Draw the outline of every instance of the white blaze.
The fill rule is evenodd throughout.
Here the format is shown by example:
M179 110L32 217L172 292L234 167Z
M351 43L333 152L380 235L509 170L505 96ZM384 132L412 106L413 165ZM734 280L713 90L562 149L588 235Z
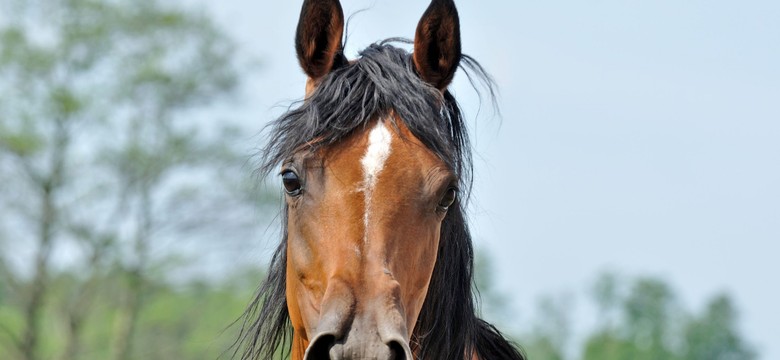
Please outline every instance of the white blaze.
M364 172L364 185L367 192L371 192L374 185L379 174L383 169L385 163L391 152L391 134L382 121L379 121L369 134L368 147L366 153L361 161Z
M392 136L390 132L380 119L370 133L368 140L368 146L365 154L361 161L364 172L364 179L363 190L365 194L365 208L364 221L367 230L369 222L369 215L371 207L373 191L379 175L383 169L386 161L391 153L391 148Z

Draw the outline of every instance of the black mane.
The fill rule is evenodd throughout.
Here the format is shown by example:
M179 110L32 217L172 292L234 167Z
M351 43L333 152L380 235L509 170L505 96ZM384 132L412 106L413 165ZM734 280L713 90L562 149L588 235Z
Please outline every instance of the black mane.
M358 61L346 62L326 76L310 96L269 125L268 142L261 152L259 171L262 176L270 174L277 166L298 151L330 146L379 117L398 118L422 142L450 166L459 177L463 195L456 206L451 207L442 224L441 242L428 293L411 340L413 348L419 349L419 359L460 360L474 351L483 359L523 359L522 355L492 326L477 318L473 290L473 248L464 213L471 184L471 151L465 124L458 103L448 91L442 92L421 80L415 72L410 53L391 44L393 39L369 46L361 52ZM268 275L244 315L243 324L234 354L244 360L256 359L271 360L279 351L288 356L292 332L286 303L285 284L287 235L285 210L283 221L283 238L272 258ZM461 64L470 80L475 77L484 83L492 96L493 81L477 62L464 54ZM397 117L388 116L393 111Z

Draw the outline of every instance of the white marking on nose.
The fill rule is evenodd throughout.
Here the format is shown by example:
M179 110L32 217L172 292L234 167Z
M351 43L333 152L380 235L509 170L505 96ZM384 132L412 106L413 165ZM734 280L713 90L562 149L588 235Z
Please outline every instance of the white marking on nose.
M367 230L369 223L369 216L371 208L373 191L379 175L383 169L386 161L391 152L392 135L381 119L370 132L368 142L368 146L365 154L361 161L364 172L364 179L363 190L365 194L365 208L364 221Z

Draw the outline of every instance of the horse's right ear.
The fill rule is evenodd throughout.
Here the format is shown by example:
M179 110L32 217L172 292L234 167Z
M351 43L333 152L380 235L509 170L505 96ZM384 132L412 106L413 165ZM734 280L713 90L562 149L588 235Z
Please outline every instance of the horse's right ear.
M313 80L317 80L328 74L334 67L345 60L342 50L342 37L344 26L344 16L339 0L305 0L303 4L296 34L296 49L299 62L305 73Z

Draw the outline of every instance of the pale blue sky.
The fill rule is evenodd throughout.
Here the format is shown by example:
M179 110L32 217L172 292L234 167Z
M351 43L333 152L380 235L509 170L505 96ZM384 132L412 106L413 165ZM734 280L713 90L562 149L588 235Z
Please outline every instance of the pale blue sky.
M742 312L742 326L767 360L780 359L780 311L780 284L780 1L457 1L461 15L464 51L476 57L498 79L502 120L483 117L473 124L477 154L473 225L478 244L495 255L500 287L510 295L520 323L532 320L535 300L541 295L566 291L581 293L599 272L609 268L630 276L646 274L661 276L677 288L686 307L698 310L707 297L721 290L732 292ZM239 41L243 50L264 64L256 73L247 74L247 88L241 105L229 112L258 129L281 111L272 107L302 97L304 78L295 61L292 41L301 1L268 2L239 0L185 0L192 3L204 3ZM346 13L374 5L352 22L349 56L376 40L394 36L410 37L428 1L342 0ZM460 75L454 89L471 117L476 113L476 99ZM593 317L581 296L576 307L577 329L586 329Z

